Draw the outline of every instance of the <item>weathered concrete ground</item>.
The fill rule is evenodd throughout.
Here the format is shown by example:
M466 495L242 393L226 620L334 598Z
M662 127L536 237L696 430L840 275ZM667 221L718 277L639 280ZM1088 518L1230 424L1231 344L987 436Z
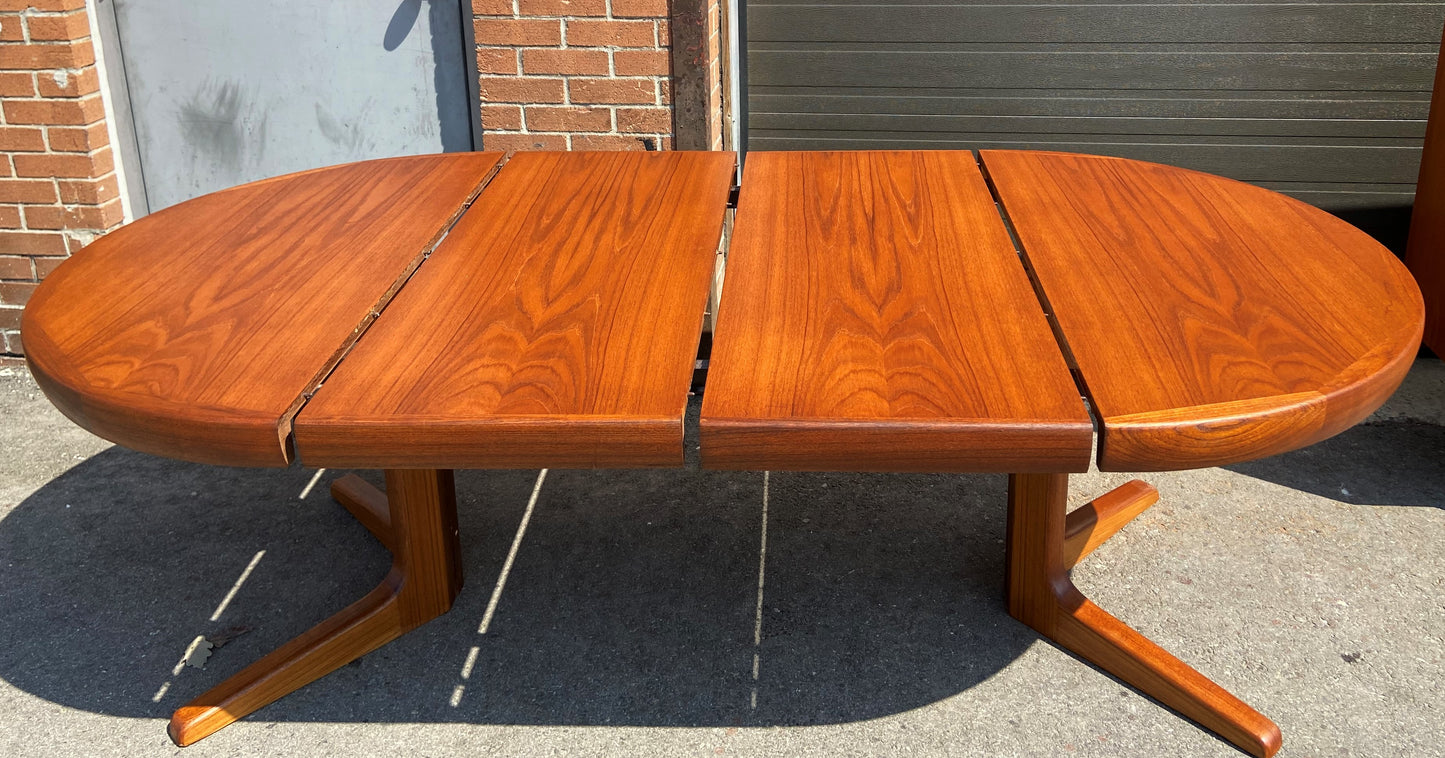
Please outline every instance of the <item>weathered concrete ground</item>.
M503 587L499 579L538 479L538 471L462 472L458 476L467 585L450 614L184 751L185 756L401 755L1234 756L1230 747L1053 646L1007 616L1001 602L1005 478L998 476L905 476L715 473L678 471L552 471L546 475ZM387 571L387 554L326 493L337 471L277 470L224 469L165 460L120 449L79 430L52 409L22 369L6 369L0 385L0 756L179 754L165 737L164 720L175 707L369 590ZM1445 756L1445 365L1419 360L1402 391L1372 421L1312 448L1249 465L1146 477L1161 489L1162 501L1089 559L1074 578L1092 598L1277 721L1285 734L1285 756ZM174 668L193 639L236 634L201 667ZM1074 478L1079 501L1128 478L1094 473ZM768 493L761 614L758 601L765 485Z

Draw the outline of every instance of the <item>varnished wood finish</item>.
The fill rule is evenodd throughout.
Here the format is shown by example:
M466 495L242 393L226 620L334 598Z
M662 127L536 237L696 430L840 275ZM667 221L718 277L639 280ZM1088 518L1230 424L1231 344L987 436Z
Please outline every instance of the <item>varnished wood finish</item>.
M741 193L701 418L702 462L709 468L905 471L1082 471L1087 468L1092 424L970 152L749 153Z
M1421 295L1407 271L1390 252L1363 233L1331 215L1276 193L1214 176L1131 160L1053 153L983 151L982 159L1102 418L1099 468L1116 471L1178 470L1251 460L1311 444L1348 428L1382 404L1402 380L1416 352L1422 329Z
M1065 567L1073 567L1091 552L1104 543L1124 526L1157 502L1159 495L1153 486L1139 480L1133 480L1118 487L1069 513L1066 521L1062 562Z
M368 482L354 474L348 474L332 482L330 489L331 496L344 507L389 550L394 550L394 536L390 523L389 508L386 495Z
M1020 261L971 153L753 153L744 185L701 425L704 465L727 468L1010 472L1007 581L1011 615L1254 755L1271 756L1281 741L1274 724L1081 596L1067 570L1158 498L1150 486L1135 481L1066 516L1067 471L1087 468L1092 425L1043 310L1050 307L1102 420L1101 468L1190 468L1270 455L1332 435L1376 408L1403 377L1422 327L1421 297L1402 266L1377 245L1323 213L1263 190L1167 167L1086 156L985 152L988 169L1025 249ZM498 154L423 157L343 166L236 188L166 210L98 241L45 281L25 314L26 343L37 379L60 408L86 428L141 450L212 463L279 465L288 461L287 432L311 465L387 467L386 496L353 476L336 481L332 493L394 553L392 572L372 593L175 712L170 734L187 745L448 610L462 583L453 486L450 467L571 467L681 464L683 411L735 158L728 153L523 154L502 171L424 265L420 261L494 171Z
M453 477L450 470L388 470L386 474L393 557L392 569L383 582L365 597L211 689L175 712L169 726L169 735L179 746L189 745L448 611L461 588L462 580Z
M1426 317L1423 342L1438 355L1445 356L1445 67L1439 64L1445 60L1445 40L1442 40L1442 56L1437 63L1406 251L1406 264L1418 282L1424 298Z
M1234 696L1086 599L1069 580L1065 545L1067 486L1067 474L1027 474L1010 476L1007 533L1007 602L1010 614L1068 650L1080 656L1249 753L1264 758L1273 755L1282 744L1279 727Z
M664 152L656 153L518 153L511 160L296 420L299 454L311 465L334 467L444 466L462 468L651 466L682 464L682 421L735 159L732 153Z
M28 363L38 383L61 411L89 431L134 449L180 459L232 465L281 466L292 460L287 439L295 410L483 184L502 155L494 152L381 160L336 167L262 181L198 198L155 213L98 239L61 266L38 287L22 319Z

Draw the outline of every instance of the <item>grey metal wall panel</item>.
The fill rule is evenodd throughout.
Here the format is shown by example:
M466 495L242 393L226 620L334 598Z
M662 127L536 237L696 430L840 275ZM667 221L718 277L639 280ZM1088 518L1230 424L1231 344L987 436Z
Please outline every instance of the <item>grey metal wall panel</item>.
M1420 150L1418 146L1329 146L1277 144L1243 145L1222 141L1212 145L1156 138L1152 141L1106 141L1079 139L1079 135L1059 134L1051 138L1031 140L1000 139L995 135L969 134L911 134L902 136L887 132L823 132L803 138L779 135L766 131L754 131L751 137L753 150L790 150L813 149L829 149L850 150L873 149L955 149L955 145L967 145L974 149L1035 149L1117 156L1170 164L1253 182L1347 182L1413 184L1418 171Z
M1112 117L1282 119L1308 120L1321 119L1348 120L1419 121L1420 133L1428 113L1429 93L1380 91L1290 92L1227 90L1198 91L1194 90L1109 91L1032 88L1025 93L973 88L842 87L794 87L773 86L753 89L750 100L770 114L869 114L1007 116L1089 116Z
M1411 120L1311 118L1248 118L1232 117L1210 118L1132 116L892 114L849 113L848 120L850 130L907 133L932 132L1029 134L1050 135L1062 133L1108 135L1128 134L1236 136L1241 137L1402 138L1417 141L1423 137L1423 123ZM757 135L772 129L820 132L834 130L837 125L837 115L828 113L765 113L755 114L752 125Z
M468 89L470 51L464 49L461 0L356 0L344 3L315 0L251 0L247 2L193 2L189 0L113 0L146 194L152 211L209 191L273 175L359 159L473 149L472 102Z
M1067 5L1082 6L1119 6L1136 7L1159 6L1181 6L1205 4L1198 0L1071 0ZM1038 0L990 0L985 3L978 0L930 0L926 2L913 2L908 5L992 7L996 6L1017 7L1048 6ZM1378 3L1371 0L1311 0L1307 5L1318 6L1370 5L1438 5L1440 0L1382 0ZM1284 0L1277 2L1262 2L1258 0L1208 0L1209 5L1275 6L1301 3ZM826 4L836 6L889 5L879 0L827 0ZM820 5L819 0L771 0L770 5Z
M868 0L773 0L747 4L748 138L749 149L1036 148L1118 155L1191 167L1268 186L1332 210L1407 209L1411 201L1445 7L1445 1L1372 3L1334 1L1294 3L1084 0L1066 4L1019 0L889 3Z
M1345 5L1303 4L1232 4L988 5L976 4L908 6L902 13L898 4L829 5L828 13L820 16L817 3L749 5L749 24L777 32L777 40L830 42L1051 43L1350 43L1366 40L1376 43L1431 43L1428 30L1440 20L1437 8L1428 4L1364 3Z
M1015 50L1000 44L985 46L935 45L930 49L856 49L856 43L758 43L749 49L750 83L758 87L793 84L801 79L822 86L864 87L906 82L917 87L967 86L1019 90L1041 87L1130 90L1170 89L1325 90L1375 90L1416 91L1431 84L1437 48L1414 44L1387 52L1359 52L1350 50L1288 51L1235 49L1191 50L1165 46L1161 49L1085 50L1075 46L1049 45L1047 50Z

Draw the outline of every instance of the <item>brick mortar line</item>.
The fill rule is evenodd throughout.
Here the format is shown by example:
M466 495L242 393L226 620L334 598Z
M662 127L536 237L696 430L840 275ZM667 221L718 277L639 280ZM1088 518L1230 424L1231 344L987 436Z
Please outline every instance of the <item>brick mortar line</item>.
M56 17L76 15L87 12L85 9L80 8L69 10L63 10L59 11L38 9L32 6L24 9L3 12L5 13L12 13L18 16L27 17L33 16L38 17Z
M671 133L649 132L622 132L566 131L514 130L495 129L488 133L503 135L554 136L572 135L587 136L647 137L671 137Z
M520 15L515 13L511 15L493 14L474 14L472 19L519 20L536 20L543 21L548 20L601 22L605 21L627 23L657 22L671 20L668 16L623 16L617 17L609 16L565 15L548 15L532 14ZM715 31L714 36L718 36Z
M481 77L545 80L560 79L562 84L562 102L557 104L519 101L483 100L478 106L503 105L518 107L519 129L484 128L485 132L501 135L551 137L562 138L569 149L573 147L573 137L594 136L600 137L669 139L674 136L670 130L661 132L623 132L618 128L619 108L672 108L674 104L663 101L671 71L648 74L617 75L616 53L620 51L665 52L670 51L670 44L663 44L663 23L671 20L666 15L617 17L611 0L604 1L604 16L583 16L551 13L525 14L520 10L520 0L512 0L510 16L496 13L472 13L473 22L489 19L519 21L558 21L558 44L552 45L483 43L476 45L477 49L493 50L506 49L515 51L514 61L515 73L483 73ZM607 73L542 73L525 71L526 50L598 50L606 53ZM573 21L588 22L621 22L629 25L646 23L651 25L651 45L633 46L613 45L575 45L569 37ZM608 131L540 131L531 128L527 112L534 107L586 108L590 110L607 109L609 118ZM651 84L651 101L636 103L580 103L573 100L572 79L580 78L604 81L647 82ZM721 92L720 85L713 88Z
M60 46L77 47L79 43L91 41L91 36L87 34L81 37L62 39L30 40L28 24L24 26L27 39L20 40L0 40L0 46L45 46L56 47ZM25 69L6 69L12 71Z
M523 106L522 125L518 130L494 128L488 133L503 134L522 134L551 135L556 136L577 134L603 136L636 137L648 136L669 137L673 135L669 132L646 131L634 132L624 132L617 127L618 107L605 108L609 111L609 128L605 131L594 131L583 129L575 129L567 131L544 130L532 129L527 125L526 114L527 107L587 107L585 106ZM656 106L644 106L633 107L647 108Z
M77 103L101 96L99 92L95 92L82 95L32 96L8 96L1 98L5 102L34 103ZM23 124L9 124L10 126L44 128L88 128L104 122L104 116L95 120L80 124L58 123Z

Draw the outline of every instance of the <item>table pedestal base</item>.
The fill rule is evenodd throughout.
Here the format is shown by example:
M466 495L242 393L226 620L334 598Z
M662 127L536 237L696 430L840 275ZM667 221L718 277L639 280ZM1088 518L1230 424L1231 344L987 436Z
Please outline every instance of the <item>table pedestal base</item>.
M1027 474L1010 476L1007 548L1007 601L1010 614L1069 650L1251 754L1267 758L1280 749L1281 733L1276 725L1231 694L1089 601L1073 586L1068 573L1085 556L1158 499L1157 491L1140 481L1131 482L1067 514L1067 474ZM177 745L189 745L448 611L463 584L453 474L448 470L387 470L385 495L356 476L346 476L332 484L331 494L393 553L393 567L382 583L363 598L239 672L173 713L168 732Z
M1073 586L1068 573L1077 562L1158 499L1156 490L1140 481L1130 482L1072 513L1067 513L1067 474L1024 474L1009 477L1007 600L1010 614L1069 651L1085 659L1252 755L1268 758L1281 747L1279 727L1240 700L1088 600Z
M393 552L393 567L383 582L363 598L239 672L175 712L167 729L176 745L187 746L394 639L449 610L462 585L462 578L453 475L450 470L387 470L385 496L358 477L346 476L332 485L332 494Z

